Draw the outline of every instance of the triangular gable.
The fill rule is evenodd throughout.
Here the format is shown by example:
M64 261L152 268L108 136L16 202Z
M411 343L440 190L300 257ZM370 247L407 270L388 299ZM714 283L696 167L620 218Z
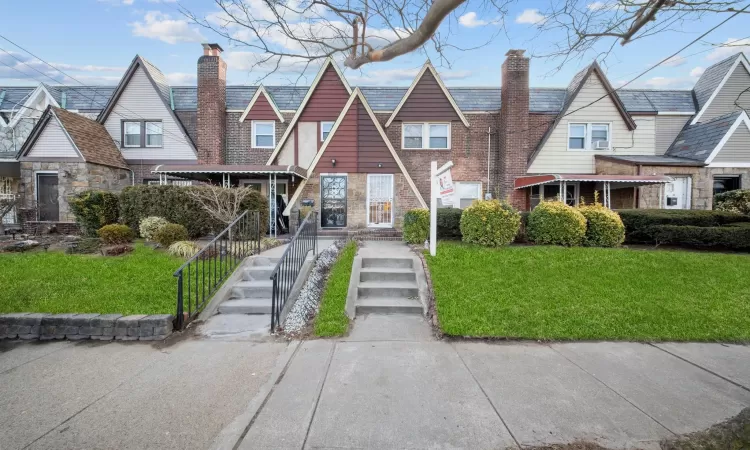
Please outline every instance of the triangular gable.
M19 105L19 111L8 121L7 126L14 127L21 119L37 109L32 106L43 97L46 101L43 107L50 105L59 107L58 103L43 83L40 83L35 90L31 93L23 104L24 105Z
M716 87L710 96L701 107L698 113L691 122L691 125L699 122L702 117L706 112L729 80L741 64L750 75L750 64L743 53L740 53L735 57L734 61L721 79L720 83ZM720 67L724 62L716 64L716 67ZM699 81L700 82L706 74L704 73ZM726 62L732 59L729 57ZM699 85L696 82L696 87Z
M341 113L332 128L329 134L307 170L307 177L296 190L286 209L283 214L288 216L292 207L297 201L302 192L304 187L314 171L327 149L336 138L337 132L344 128L343 124L349 121L353 115L355 120L362 122L362 118L357 116L357 102L363 106L370 121L375 127L378 134L387 148L395 162L423 208L427 208L427 205L395 150L391 144L384 130L380 125L376 117L359 88L355 88Z
M431 77L438 83L437 84L452 107L458 117L467 128L469 126L469 122L463 114L450 93L442 81L439 75L429 60L428 60L414 79L411 85L395 109L386 123L384 127L389 127L396 118L403 107L413 92L418 89L418 87L424 76Z
M583 88L592 74L597 76L608 96L614 104L616 108L625 122L628 130L632 131L636 128L636 124L626 109L615 89L614 89L601 69L597 62L593 62L589 67L582 70L575 75L567 89L566 96L563 106L556 118L550 125L535 149L528 158L528 165L532 164L546 143L552 133L556 128L564 117L577 111L569 111L570 106Z
M19 160L27 160L39 157L50 158L58 158L62 159L75 158L85 161L80 151L71 137L65 129L64 125L60 121L54 113L51 106L48 106L24 143L19 153ZM38 141L44 142L48 140L51 141L49 147L55 151L55 155L45 154L32 155ZM67 152L59 147L59 143L60 137L57 133L62 133L64 139L70 144L72 152ZM50 123L54 123L56 127L50 127Z
M723 166L740 167L750 167L750 140L742 139L750 135L750 119L746 111L742 111L725 135L707 158L705 162L710 166L715 166L719 165ZM746 151L749 153L736 158L728 155L724 157L720 156L730 150L730 143L737 140L738 139L742 151ZM713 162L718 156L720 161ZM736 148L731 148L732 154ZM722 152L726 147L726 151Z
M277 117L280 122L284 123L285 120L277 107L275 103L262 84L261 83L239 120L240 123L244 122L252 110L251 120L275 120Z
M197 150L195 144L184 126L175 113L170 103L170 89L163 74L152 64L138 55L136 55L104 108L97 117L96 121L103 125L112 113L120 98L138 69L142 68L153 88L171 117L180 129L186 142L190 145L193 152L197 155ZM134 117L122 117L126 119L147 119L137 115Z
M294 128L302 115L315 90L329 67L334 69L348 93L351 94L352 90L342 73L331 57L325 60L318 73L313 81L290 123L267 161L266 165L272 165L274 160L278 155L287 140L292 133Z

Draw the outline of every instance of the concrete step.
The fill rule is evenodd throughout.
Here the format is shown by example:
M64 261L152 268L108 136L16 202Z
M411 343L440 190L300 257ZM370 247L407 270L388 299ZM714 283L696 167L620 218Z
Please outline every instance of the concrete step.
M235 299L227 300L221 303L218 308L219 314L271 314L272 306L270 298L241 298L239 299Z
M387 282L391 281L396 282L416 282L416 274L412 268L365 268L360 271L360 282L367 282L373 281L382 282Z
M413 260L409 258L362 258L362 268L413 268Z
M413 298L417 299L419 294L416 282L408 282L404 281L398 282L368 281L358 283L358 299L374 297L395 298L400 298L404 299Z
M242 274L242 278L244 281L265 280L269 280L275 266L271 265L266 266L251 266L244 269Z
M279 259L280 258L273 258L261 256L253 257L250 263L250 266L271 266L275 267Z
M396 298L388 297L371 297L367 298L359 298L356 305L356 314L363 314L376 313L383 314L395 313L410 314L422 314L423 310L422 305L419 300L415 299Z
M269 279L261 280L241 281L234 284L231 291L230 298L263 298L270 299L272 295L273 282Z

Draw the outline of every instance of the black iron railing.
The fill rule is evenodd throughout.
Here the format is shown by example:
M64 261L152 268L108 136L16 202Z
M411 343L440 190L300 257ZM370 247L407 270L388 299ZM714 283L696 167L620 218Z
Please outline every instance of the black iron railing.
M272 272L271 279L273 281L272 296L271 331L274 332L280 325L280 315L307 256L311 250L314 255L317 251L317 215L316 211L311 211L299 226L294 236Z
M245 211L196 254L183 264L174 274L177 279L177 301L175 325L175 329L181 329L194 319L221 285L232 273L245 257L259 253L261 248L260 215L258 211Z

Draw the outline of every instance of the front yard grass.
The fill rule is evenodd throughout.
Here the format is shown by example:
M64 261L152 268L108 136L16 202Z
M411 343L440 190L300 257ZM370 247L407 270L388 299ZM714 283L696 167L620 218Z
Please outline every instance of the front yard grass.
M136 243L133 253L124 256L106 257L95 255L69 255L59 252L0 253L0 313L22 312L70 313L175 314L176 304L176 282L172 274L185 261Z
M319 312L314 323L314 332L316 336L323 337L339 336L345 334L348 329L349 321L345 310L349 284L353 265L353 260L357 252L357 244L352 241L343 248L332 268L321 300Z
M426 256L431 274L440 326L447 335L461 336L553 340L715 341L750 342L750 255L685 251L533 246L515 246L493 249L453 242L440 242L437 257Z

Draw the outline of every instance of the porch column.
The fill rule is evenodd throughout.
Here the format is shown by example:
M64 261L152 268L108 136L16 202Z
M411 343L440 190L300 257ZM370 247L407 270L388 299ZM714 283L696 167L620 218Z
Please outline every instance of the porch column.
M226 173L223 173L222 176L222 187L226 188L230 188L231 187L231 183L230 174Z

